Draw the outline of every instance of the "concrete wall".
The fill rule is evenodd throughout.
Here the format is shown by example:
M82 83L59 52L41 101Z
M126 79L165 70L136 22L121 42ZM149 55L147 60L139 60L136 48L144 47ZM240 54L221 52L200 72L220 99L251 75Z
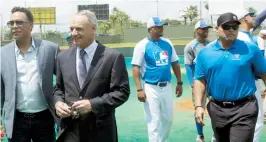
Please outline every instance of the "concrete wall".
M194 36L194 26L179 26L173 27L169 26L165 26L164 29L164 37L172 39L192 39ZM148 32L147 28L126 28L128 29L124 29L124 38L123 42L137 42L144 38L148 36Z
M124 55L126 57L132 57L133 55L134 48L132 47L126 47L122 48L112 48L118 51ZM176 45L178 46L174 46L177 54L180 55L184 55L184 49L185 45Z
M121 36L119 35L114 35L110 36L96 36L96 40L97 40L103 44L114 43L121 43L122 41Z

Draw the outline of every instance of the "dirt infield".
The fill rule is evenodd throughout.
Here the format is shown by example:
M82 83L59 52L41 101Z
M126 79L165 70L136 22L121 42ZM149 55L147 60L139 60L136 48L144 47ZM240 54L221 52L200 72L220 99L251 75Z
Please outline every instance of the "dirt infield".
M192 99L182 99L181 101L177 102L176 101L174 108L175 106L175 111L191 112L194 112L194 106L192 102Z

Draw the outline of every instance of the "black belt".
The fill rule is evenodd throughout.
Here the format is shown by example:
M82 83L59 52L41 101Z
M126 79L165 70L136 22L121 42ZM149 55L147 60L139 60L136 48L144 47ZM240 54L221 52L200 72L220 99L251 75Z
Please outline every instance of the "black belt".
M160 87L164 87L168 85L170 82L169 81L161 82L152 83L148 82L145 81L145 83L158 86Z
M235 101L219 101L212 99L214 98L211 99L214 103L219 105L222 106L226 107L235 106L240 104L246 102L255 98L255 95L250 95L248 96L243 98Z
M16 116L18 116L26 118L38 118L46 116L46 117L50 115L51 115L49 110L47 109L40 112L32 113L27 113L16 111Z

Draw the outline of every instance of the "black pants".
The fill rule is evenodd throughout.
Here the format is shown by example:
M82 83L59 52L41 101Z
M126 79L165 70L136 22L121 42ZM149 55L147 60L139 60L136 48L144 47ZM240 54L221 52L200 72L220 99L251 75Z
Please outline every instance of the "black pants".
M20 112L16 112L13 132L12 139L9 139L9 142L31 142L31 140L34 142L55 142L56 138L55 136L54 121L53 117L48 109L40 112L32 114L25 114Z
M208 112L210 116L213 130L216 138L218 142L252 142L253 140L254 132L258 114L258 107L257 100L254 96L249 99L241 103L224 105L213 100L210 101L207 106Z

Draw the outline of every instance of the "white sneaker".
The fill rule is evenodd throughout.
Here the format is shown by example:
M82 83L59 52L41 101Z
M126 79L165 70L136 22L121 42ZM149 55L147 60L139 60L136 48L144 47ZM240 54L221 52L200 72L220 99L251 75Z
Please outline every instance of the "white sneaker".
M196 139L196 142L205 142L204 137L205 136L199 135L198 135Z
M216 139L214 135L213 134L211 141L212 142L216 142Z

